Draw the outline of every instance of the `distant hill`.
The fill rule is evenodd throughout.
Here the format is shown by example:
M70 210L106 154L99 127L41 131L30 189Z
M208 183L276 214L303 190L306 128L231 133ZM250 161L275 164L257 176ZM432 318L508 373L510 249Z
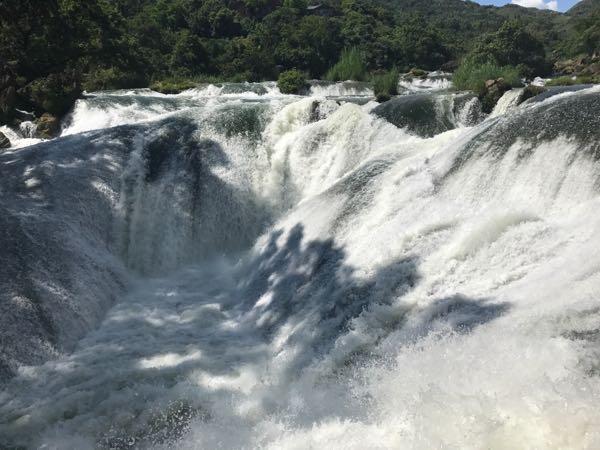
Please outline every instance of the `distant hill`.
M402 14L418 14L424 17L434 26L446 31L445 37L461 53L469 49L475 39L483 34L496 31L504 21L514 19L522 21L525 28L541 40L544 44L549 54L556 48L570 26L568 16L558 12L533 8L526 8L516 5L509 4L502 7L484 5L468 0L378 0L395 12ZM585 0L581 3L589 2L595 4L599 4L600 0Z
M578 17L590 15L594 12L600 10L600 0L583 0L573 6L570 10L568 10L566 14L573 17Z

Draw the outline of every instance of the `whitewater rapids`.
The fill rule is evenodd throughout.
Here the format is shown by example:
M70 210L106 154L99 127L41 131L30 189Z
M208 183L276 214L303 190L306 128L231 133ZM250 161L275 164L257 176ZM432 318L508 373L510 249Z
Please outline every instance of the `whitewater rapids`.
M600 449L600 88L551 93L518 105L513 91L487 119L472 96L448 91L448 82L406 84L406 95L379 107L363 85L316 85L309 97L283 96L272 83L213 86L165 96L145 90L95 93L77 103L58 140L25 143L0 154L0 400L0 448L91 449L95 448L268 449L557 449Z

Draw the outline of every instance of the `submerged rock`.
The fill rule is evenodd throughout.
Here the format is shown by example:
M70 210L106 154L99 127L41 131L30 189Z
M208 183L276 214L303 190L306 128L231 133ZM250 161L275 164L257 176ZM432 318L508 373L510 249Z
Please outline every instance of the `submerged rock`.
M396 97L384 103L373 109L373 114L386 120L399 128L404 128L422 137L431 137L435 135L455 128L455 125L440 103L447 99L450 103L450 96L446 96L419 94Z
M426 78L428 74L428 72L424 70L417 68L413 68L409 71L409 75L413 77L420 78Z
M56 117L48 113L44 113L36 122L37 127L36 132L36 137L43 139L51 139L59 135L60 129L60 120Z
M0 133L0 149L4 149L9 148L11 147L11 143L9 139L1 132Z

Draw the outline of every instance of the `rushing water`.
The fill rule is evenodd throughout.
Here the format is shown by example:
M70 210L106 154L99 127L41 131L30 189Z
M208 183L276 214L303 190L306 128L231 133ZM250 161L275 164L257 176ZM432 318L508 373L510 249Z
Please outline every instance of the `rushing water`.
M59 139L32 145L30 140L0 156L0 447L75 449L100 448L451 449L600 449L600 213L600 89L561 92L517 106L510 92L491 117L483 118L475 98L445 90L440 80L405 85L408 96L378 108L363 85L314 85L310 97L282 96L272 83L210 86L176 95L162 95L145 90L96 93L78 102Z

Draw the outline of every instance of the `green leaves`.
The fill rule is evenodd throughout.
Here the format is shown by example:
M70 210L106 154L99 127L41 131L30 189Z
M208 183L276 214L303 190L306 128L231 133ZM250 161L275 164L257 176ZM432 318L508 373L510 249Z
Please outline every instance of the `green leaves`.
M278 80L277 85L280 91L284 94L299 94L303 92L308 86L306 79L303 73L297 70L290 70L280 73Z

